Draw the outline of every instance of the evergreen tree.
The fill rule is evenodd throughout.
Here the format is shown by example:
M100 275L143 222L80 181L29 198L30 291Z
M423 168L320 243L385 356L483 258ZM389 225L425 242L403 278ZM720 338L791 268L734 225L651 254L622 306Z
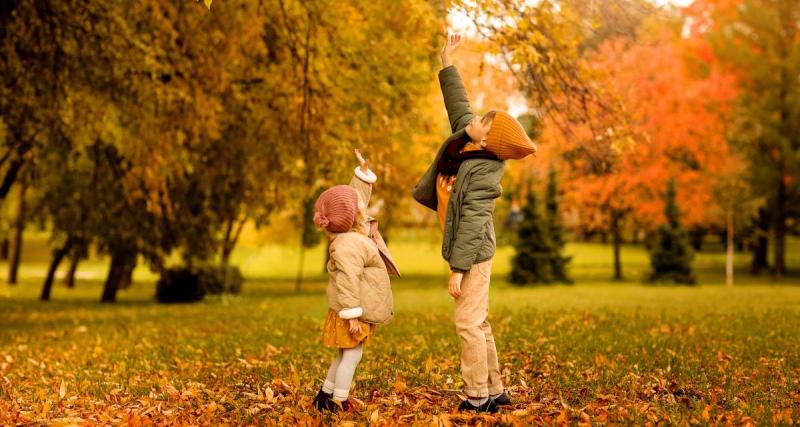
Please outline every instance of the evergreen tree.
M657 233L657 240L650 251L651 259L651 271L648 278L649 282L669 282L683 284L695 284L695 279L691 270L693 255L686 230L681 227L679 219L680 213L675 198L675 184L672 178L668 183L665 199L665 215L668 222L660 226Z
M553 245L549 238L547 225L543 220L539 210L536 195L530 186L527 192L526 202L522 209L523 218L518 227L518 235L515 247L516 253L512 260L512 269L509 279L511 283L520 285L536 283L552 283L555 279L552 268L551 257Z
M546 194L546 222L548 235L551 241L551 252L550 256L551 270L555 280L564 283L573 283L568 277L566 271L567 265L572 258L563 256L563 250L565 245L564 232L564 228L562 222L558 194L557 171L551 166L548 175L548 180Z

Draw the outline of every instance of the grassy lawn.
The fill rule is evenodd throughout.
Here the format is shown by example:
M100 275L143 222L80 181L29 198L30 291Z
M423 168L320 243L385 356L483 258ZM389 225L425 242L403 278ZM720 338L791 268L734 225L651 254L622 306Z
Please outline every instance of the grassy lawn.
M696 266L702 285L693 288L644 286L637 283L647 266L647 255L638 247L626 247L622 257L629 282L610 283L610 248L598 245L572 245L574 286L514 288L503 281L510 257L509 249L499 251L492 289L490 314L508 387L517 404L493 418L474 419L450 413L459 400L458 340L451 322L452 302L446 292L436 243L391 244L407 277L394 282L397 318L391 325L380 328L358 368L352 392L355 410L339 417L321 415L309 406L334 352L322 348L320 330L326 308L321 250L309 252L307 274L312 277L298 294L292 288L297 254L272 247L242 248L233 257L250 278L241 295L213 298L193 305L160 305L153 302L152 276L137 270L138 284L122 292L116 305L97 304L105 266L99 259L83 265L75 291L57 285L50 303L37 302L43 260L26 258L19 286L0 285L0 424L29 423L204 423L318 424L324 422L439 424L466 424L478 421L512 424L545 423L643 424L647 422L787 424L800 421L800 292L797 277L772 285L768 279L745 276L747 256L737 258L737 287L722 287L724 256L719 250L698 255ZM798 245L793 240L789 253L797 254ZM789 268L800 265L793 257Z

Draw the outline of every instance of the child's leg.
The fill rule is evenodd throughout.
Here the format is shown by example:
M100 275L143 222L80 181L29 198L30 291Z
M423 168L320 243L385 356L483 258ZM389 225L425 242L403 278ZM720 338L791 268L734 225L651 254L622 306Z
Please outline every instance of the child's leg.
M342 401L347 400L356 368L363 354L363 349L360 343L359 345L351 349L343 349L341 359L335 377L335 385L333 395L335 400Z
M342 360L342 352L341 348L338 352L337 358L333 360L330 366L325 380L322 387L323 392L329 394L333 394L334 390L337 370Z

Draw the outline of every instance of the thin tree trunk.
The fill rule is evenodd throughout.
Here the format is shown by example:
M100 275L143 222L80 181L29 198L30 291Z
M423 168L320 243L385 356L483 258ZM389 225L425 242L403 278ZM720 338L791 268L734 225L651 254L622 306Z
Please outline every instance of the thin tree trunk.
M232 251L228 250L227 248L223 248L223 250L220 259L220 266L224 269L228 267L230 262L230 255Z
M758 275L764 270L769 269L768 257L769 235L769 228L770 224L768 214L765 208L761 208L758 213L758 217L756 221L755 237L753 247L753 253L751 265L751 274Z
M693 249L698 252L702 251L702 247L703 241L706 233L705 229L697 228L690 231L690 242Z
M621 261L621 245L622 241L619 220L620 222L619 214L615 213L612 213L612 218L611 229L613 240L614 275L614 280L620 281L623 280Z
M80 260L80 254L76 253L71 256L70 265L64 280L64 283L67 288L74 289L75 285L75 277Z
M733 210L729 209L727 216L727 244L726 267L726 286L733 286L734 282L734 272L733 268L734 260L734 231Z
M295 292L300 292L301 290L303 278L304 261L306 249L301 237L299 260L297 273L295 287Z
M61 247L54 250L52 259L42 289L40 296L40 299L44 301L50 300L50 297L53 283L55 279L55 275L58 268L63 259L69 251L72 245L72 241L68 239L66 243Z
M222 244L222 249L220 259L220 263L221 267L225 268L228 266L230 253L229 246L229 241L230 241L233 228L233 218L228 220L226 225L226 229Z
M16 284L19 266L21 259L26 210L25 196L27 191L27 180L23 178L20 182L20 197L15 225L14 237L12 251L10 255L9 265L8 280L8 284Z
M4 238L0 242L0 259L4 260L8 260L9 255L10 243L8 237Z
M244 217L234 229L234 219L231 219L227 225L226 232L222 247L222 251L220 259L220 264L222 268L227 268L229 264L231 254L235 248L244 226L248 218Z
M786 274L785 263L785 251L786 229L786 186L782 175L780 178L776 203L775 222L773 229L774 235L773 245L774 251L774 260L772 272L775 279L779 279Z

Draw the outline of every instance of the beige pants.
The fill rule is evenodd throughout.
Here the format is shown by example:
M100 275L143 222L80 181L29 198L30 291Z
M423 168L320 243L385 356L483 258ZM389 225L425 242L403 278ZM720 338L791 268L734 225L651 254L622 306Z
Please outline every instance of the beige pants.
M487 320L488 312L488 299L492 259L472 266L471 270L464 275L461 286L462 295L455 300L455 314L454 319L457 332L460 337L462 346L461 361L461 369L467 397L481 398L503 392L503 387L494 338L493 338L491 326Z

